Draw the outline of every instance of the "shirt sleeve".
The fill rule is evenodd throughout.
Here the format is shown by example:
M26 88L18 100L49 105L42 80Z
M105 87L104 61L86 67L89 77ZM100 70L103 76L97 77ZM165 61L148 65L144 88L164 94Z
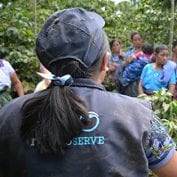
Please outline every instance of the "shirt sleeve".
M153 115L151 122L151 133L150 133L147 145L145 149L147 160L148 158L149 168L152 169L153 169L161 167L165 165L172 157L174 153L175 149L176 146L174 142L167 132L166 130L162 125L158 117L154 114Z
M128 60L131 55L134 54L135 50L134 52L134 48L130 48L125 54L125 60Z
M176 75L175 71L173 72L172 73L170 79L169 84L176 84Z
M16 71L14 69L8 61L5 61L4 63L7 70L9 74L10 75Z

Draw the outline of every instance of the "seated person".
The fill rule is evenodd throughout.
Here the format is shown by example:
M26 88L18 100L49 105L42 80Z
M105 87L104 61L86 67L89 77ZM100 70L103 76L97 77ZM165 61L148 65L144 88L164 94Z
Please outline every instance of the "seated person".
M164 88L169 92L173 94L175 90L176 78L176 64L168 59L169 58L169 54L168 47L165 45L160 45L156 47L155 52L155 63L151 63L146 65L143 70L141 75L139 85L139 89L138 87L139 94L144 94L142 93L148 94L152 94L156 91L160 90L160 89Z
M125 67L125 70L124 70L120 79L120 82L122 86L126 86L127 85L131 82L133 82L137 80L139 80L141 73L145 65L151 62L152 62L153 56L153 46L149 44L146 44L142 46L142 51L138 52L139 53L134 54L128 59L129 64Z

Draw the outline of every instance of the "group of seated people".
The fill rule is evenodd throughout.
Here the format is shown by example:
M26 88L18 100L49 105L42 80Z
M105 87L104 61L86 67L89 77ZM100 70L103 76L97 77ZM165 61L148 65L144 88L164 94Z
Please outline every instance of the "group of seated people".
M143 44L143 39L142 35L138 32L133 32L131 35L131 40L133 45L125 54L122 50L121 43L119 39L115 39L110 42L110 44L112 55L109 62L109 71L111 78L116 84L116 88L119 93L130 96L135 97L139 95L144 94L150 95L157 91L161 90L162 88L173 94L177 91L175 89L177 77L176 78L177 62L177 41L173 41L173 54L174 52L173 58L170 59L169 54L169 50L167 46L163 44L159 44L154 48L152 44L147 43Z

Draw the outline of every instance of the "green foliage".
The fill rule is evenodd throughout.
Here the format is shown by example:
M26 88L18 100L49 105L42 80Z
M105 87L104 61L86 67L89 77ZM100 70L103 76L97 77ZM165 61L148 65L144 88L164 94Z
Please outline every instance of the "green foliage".
M36 74L39 67L39 62L37 59L34 51L35 47L35 38L46 18L55 11L70 7L82 7L88 10L96 12L103 16L106 22L105 29L110 41L113 38L118 37L122 42L124 51L131 45L130 37L131 31L140 31L144 36L146 41L157 43L163 43L168 44L169 40L170 15L169 8L164 9L164 3L168 1L140 0L123 1L123 2L116 4L111 0L76 0L78 1L70 0L67 1L63 0L33 0L29 1L21 0L11 0L9 5L8 0L2 0L3 8L0 8L0 51L5 55L5 59L9 60L16 70L21 80L29 83L29 85L33 87L28 91L32 91L35 85L39 80ZM175 21L177 18L177 12L175 12ZM177 25L175 25L175 31L177 31ZM177 36L177 33L173 34ZM109 82L108 87L109 89Z
M171 0L156 0L156 2L162 4L163 9L170 9L171 7ZM174 3L177 4L177 0L174 0Z
M7 1L3 1L4 8L0 9L0 19L1 17L0 26L0 52L2 52L7 60L11 63L16 70L20 78L23 82L25 87L29 88L26 83L27 81L31 87L27 92L33 91L33 90L39 79L36 74L36 70L37 72L39 67L39 62L36 57L34 50L35 46L35 39L36 31L38 32L40 29L42 24L49 15L58 10L70 7L81 7L98 12L100 14L106 19L107 23L111 26L114 20L116 9L115 11L115 6L113 2L105 0L99 1L86 0L78 1L73 1L71 0L67 1L61 0L57 1L47 0L37 0L35 5L35 1L31 1L17 0L12 2L9 6ZM107 31L111 29L108 27ZM112 13L112 18L110 17Z
M132 31L140 31L143 35L146 41L154 43L161 43L168 44L170 31L169 29L171 17L170 14L170 0L133 0L121 2L116 5L112 0L76 0L78 1L70 0L36 0L37 4L35 4L35 0L28 1L24 0L11 0L12 4L9 4L9 0L0 0L3 5L0 9L0 51L4 54L6 59L13 65L22 81L25 88L25 93L31 92L39 80L35 72L38 71L39 63L34 52L35 44L36 31L39 32L42 24L49 15L55 11L70 7L82 7L89 10L94 11L102 15L106 22L105 30L107 33L110 40L113 38L118 37L122 41L124 50L126 50L131 45L131 41L129 39ZM170 94L169 94L164 91L159 91L154 96L143 98L151 100L153 104L153 108L162 120L163 123L167 128L177 143L177 101L173 100ZM111 83L109 77L105 81L106 86L110 91L114 91L115 87L115 83L111 81ZM174 36L177 37L177 23L175 23L174 29ZM175 12L175 22L177 18L177 9Z
M30 9L31 5L23 3L22 3L20 7L18 2L14 2L12 5L6 6L6 8L1 10L0 17L2 19L0 22L0 51L4 54L5 58L6 59L11 63L16 70L17 73L22 81L26 81L30 83L34 83L28 92L33 89L37 80L35 71L36 71L39 65L38 61L36 59L34 52L34 41L33 21L32 16L33 18L33 13Z
M167 129L169 133L174 139L177 144L177 100L173 100L172 94L168 92L167 92L163 89L159 91L158 91L153 95L149 96L147 95L142 95L138 97L148 100L152 102L152 107L155 113L160 117L163 124Z
M165 92L167 91L163 89L159 91L158 91L153 95L146 95L144 94L139 96L139 98L140 98L151 101L152 105L152 107L154 111L161 119L161 121L168 131L169 133L176 143L177 143L177 100L173 100L172 94L168 92ZM156 177L156 175L151 172L149 175L149 177Z
M142 0L140 5L138 9L137 10L138 14L137 16L137 20L139 20L139 30L146 36L146 40L149 41L153 42L154 44L159 43L161 43L168 44L169 40L169 36L170 30L169 32L170 22L170 15L169 11L165 10L162 10L162 6L161 3L157 4L156 1L148 0ZM146 23L146 25L143 24Z

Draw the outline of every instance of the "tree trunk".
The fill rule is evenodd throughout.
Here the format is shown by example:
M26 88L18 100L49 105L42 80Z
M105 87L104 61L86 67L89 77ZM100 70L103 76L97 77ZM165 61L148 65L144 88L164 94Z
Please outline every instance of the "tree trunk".
M36 0L33 1L34 5L34 34L36 38L37 32L37 12L36 8L37 4Z
M169 44L170 58L171 60L172 56L172 47L174 32L174 12L175 4L175 0L171 0L171 14L170 29Z

